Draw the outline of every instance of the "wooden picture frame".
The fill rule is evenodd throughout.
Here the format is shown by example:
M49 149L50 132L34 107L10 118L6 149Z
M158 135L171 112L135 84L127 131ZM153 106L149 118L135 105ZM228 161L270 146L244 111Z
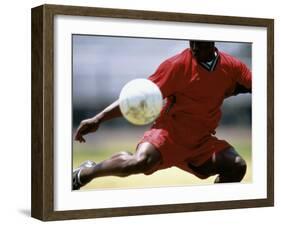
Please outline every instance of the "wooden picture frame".
M118 9L83 7L55 5L43 5L32 9L32 124L32 188L31 213L32 217L45 221L56 220L107 217L152 214L159 214L180 212L242 208L274 206L274 88L274 19L269 19L204 15L194 14L159 12ZM83 209L58 211L54 210L54 130L54 44L54 19L55 15L62 15L92 17L98 17L115 19L142 20L168 22L196 23L222 25L238 25L244 27L258 27L265 28L267 33L267 139L267 157L266 161L267 165L267 197L260 199L236 200L209 202L183 203L163 205L143 206L136 206L90 209Z

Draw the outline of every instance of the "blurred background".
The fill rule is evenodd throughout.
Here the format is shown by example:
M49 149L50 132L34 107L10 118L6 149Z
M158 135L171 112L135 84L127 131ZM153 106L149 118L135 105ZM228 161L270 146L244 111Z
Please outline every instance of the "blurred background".
M73 74L73 134L81 120L92 117L117 99L122 88L128 81L137 78L145 78L151 75L164 60L180 52L189 47L189 42L185 40L176 40L141 38L118 37L83 35L72 35ZM87 143L81 144L73 141L73 168L77 167L84 161L89 159L98 162L110 157L114 153L125 150L133 152L144 132L150 126L135 126L120 118L102 124L97 133L86 136ZM251 182L252 175L251 158L251 94L244 94L225 99L222 109L223 116L216 135L221 139L225 139L236 148L239 153L245 158L248 164L247 174L243 181L247 183ZM201 180L172 166L172 168L159 171L150 176L134 175L126 178L110 177L98 178L82 189L132 188L169 186L183 186L188 185L211 184L215 178L211 177L205 180ZM220 50L232 55L243 61L251 69L251 43L216 42L216 47Z

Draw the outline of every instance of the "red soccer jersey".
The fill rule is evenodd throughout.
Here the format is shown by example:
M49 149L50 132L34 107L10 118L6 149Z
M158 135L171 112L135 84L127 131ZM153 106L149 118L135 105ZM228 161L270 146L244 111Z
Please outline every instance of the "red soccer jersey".
M226 141L220 140L213 135L221 117L221 112L220 108L225 98L232 95L237 83L249 89L251 88L251 72L243 63L228 54L217 51L217 57L209 70L196 60L188 48L185 51L167 60L161 64L154 74L149 77L150 80L157 84L167 102L162 111L160 116L153 125L144 135L140 142L148 142L152 144L160 151L162 158L161 164L150 172L148 174L156 170L165 168L175 166L188 171L202 178L205 177L195 173L188 167L188 163L198 166L210 158L212 154L229 148L230 146Z
M202 123L212 131L216 128L221 117L221 112L220 108L223 102L224 98L230 96L233 92L237 83L249 89L251 88L251 73L245 64L233 57L225 53L217 51L218 59L212 71L208 70L196 61L189 49L186 49L185 51L163 62L154 74L149 77L150 80L157 84L163 94L164 98L168 97L168 101L163 110L161 118L168 110L170 115L177 115L178 120L186 122L196 120L197 123ZM175 103L172 103L174 99Z

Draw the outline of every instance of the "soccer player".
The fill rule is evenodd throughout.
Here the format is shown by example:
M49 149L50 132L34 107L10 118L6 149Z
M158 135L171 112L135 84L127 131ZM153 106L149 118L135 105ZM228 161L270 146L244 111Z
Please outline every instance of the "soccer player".
M216 174L215 183L240 182L246 173L246 162L229 143L216 137L215 132L221 117L221 108L224 98L241 93L251 92L251 72L243 62L217 49L213 41L190 41L190 48L164 61L155 72L148 78L159 87L166 102L158 118L149 130L145 132L134 153L126 152L120 152L97 164L91 161L86 161L77 169L73 173L73 189L76 190L98 177L109 176L117 176L122 177L142 173L148 175L158 170L174 166L193 174L202 179ZM75 141L85 142L84 134L96 132L100 124L107 120L122 116L117 100L95 117L82 121L75 135Z

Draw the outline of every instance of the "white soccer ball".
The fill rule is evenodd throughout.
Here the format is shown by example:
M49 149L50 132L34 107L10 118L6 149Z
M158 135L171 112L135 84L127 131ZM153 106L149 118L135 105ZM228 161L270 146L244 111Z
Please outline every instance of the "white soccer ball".
M151 81L147 79L134 79L126 84L122 89L119 98L119 106L121 111L123 115L127 120L133 124L138 125L143 125L148 124L155 120L159 115L163 106L163 100L161 92L157 85Z

